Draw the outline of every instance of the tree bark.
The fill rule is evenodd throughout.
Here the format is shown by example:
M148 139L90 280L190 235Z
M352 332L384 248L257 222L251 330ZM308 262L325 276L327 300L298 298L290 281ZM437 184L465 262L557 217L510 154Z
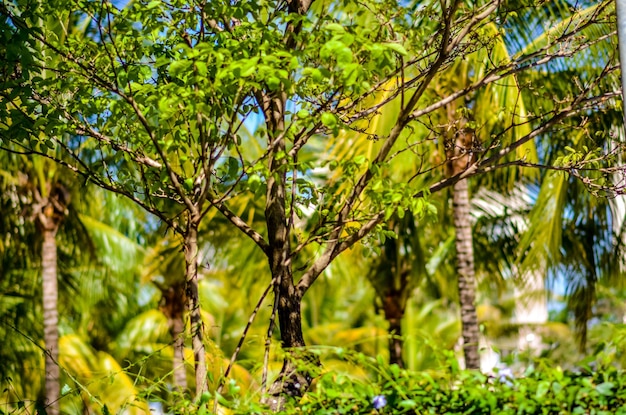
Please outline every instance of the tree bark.
M186 266L186 286L187 308L189 312L190 326L194 358L195 378L196 386L195 391L197 400L203 393L208 391L206 357L204 343L204 328L202 320L199 300L198 279L198 222L189 217L188 227L185 237L185 243L184 247Z
M269 244L268 257L269 265L274 282L274 290L276 310L279 323L282 345L291 356L285 358L283 366L277 378L271 386L264 400L275 412L283 407L286 396L302 396L310 385L312 378L302 367L302 363L312 359L302 349L305 345L301 324L301 298L295 287L291 262L291 248L289 239L291 222L286 210L286 188L288 161L285 157L277 157L286 152L285 138L278 138L284 129L284 119L286 95L283 91L272 95L260 95L258 99L263 108L266 122L274 148L269 157L268 166L270 173L267 182L265 213Z
M314 357L307 354L304 349L305 345L301 323L301 298L297 295L291 275L283 275L281 284L277 287L279 294L277 308L282 347L290 354L284 361L280 373L269 389L268 396L264 399L273 411L281 410L287 396L299 397L303 395L309 387L312 381L312 377L306 365L311 363L316 364Z
M182 393L187 390L187 381L184 354L185 345L184 330L184 310L186 306L186 302L184 290L184 281L169 287L162 289L162 301L161 310L167 318L169 331L173 341L173 376L175 389Z
M173 361L173 375L175 388L180 392L184 392L187 388L187 382L184 351L185 350L184 337L184 321L182 315L172 320L170 332L174 340L173 345L174 350Z
M43 227L42 266L43 301L44 339L46 348L45 359L45 397L46 411L48 415L57 415L61 412L59 402L60 396L60 369L58 363L58 344L59 340L58 327L58 307L57 257L56 234L59 224L49 217Z
M475 304L476 290L472 231L470 219L470 205L468 181L464 179L457 182L453 188L453 208L454 224L456 235L456 265L458 277L458 286L461 314L463 344L465 360L466 369L480 369L480 360L478 347L479 343L479 329Z

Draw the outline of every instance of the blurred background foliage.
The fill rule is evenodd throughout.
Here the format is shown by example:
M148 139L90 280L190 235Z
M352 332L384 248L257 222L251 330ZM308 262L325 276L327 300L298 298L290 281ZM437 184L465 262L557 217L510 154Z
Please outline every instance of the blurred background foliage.
M57 236L59 264L59 364L62 369L61 412L72 414L101 413L105 404L110 412L146 413L148 402L161 402L165 410L177 411L182 400L175 373L174 322L182 322L182 336L189 339L189 328L177 301L184 303L184 259L181 240L159 222L123 198L96 188L42 161L0 151L0 189L0 401L0 412L11 413L26 408L29 414L42 405L44 374L40 234L32 219L33 190L55 181L66 185L73 200ZM626 291L623 284L625 198L598 198L588 194L578 181L554 172L534 174L518 170L510 175L471 182L471 219L477 283L477 312L481 333L481 351L487 373L506 367L522 374L537 356L566 369L600 350L611 355L614 367L626 366ZM370 238L339 256L305 295L302 310L305 341L322 359L323 384L334 373L360 379L375 377L372 361L388 362L399 357L406 369L434 373L462 364L461 329L455 274L454 230L449 191L426 198L428 215L417 218L407 213L390 216L387 232ZM266 258L251 241L232 229L223 217L209 213L200 229L200 295L211 392L219 386L250 318L270 280ZM473 110L473 120L484 137L499 128L488 108L509 108L515 100L518 116L539 106L550 107L554 96L574 92L570 78L575 74L589 77L598 70L594 62L556 62L550 73L527 72L515 83L480 91L463 105ZM222 394L231 401L260 395L268 324L272 315L271 295L262 304L252 322ZM539 35L528 39L522 33L537 35L537 30L514 30L487 56L474 54L443 72L423 99L428 100L465 86L481 75L475 68L495 56L500 61L541 48L550 32L563 29L557 24ZM383 112L351 130L341 130L331 145L315 137L309 153L301 153L301 159L349 160L363 155L369 159L381 143L370 137L386 134L393 125L398 98ZM590 118L589 127L574 135L577 147L607 139L623 127L618 109L569 120L572 126ZM564 156L573 138L570 129L550 135L550 146L530 145L521 150L547 165ZM420 161L431 167L441 165L444 149L430 134L447 114L436 114L417 125L411 133L422 137L428 156ZM264 221L264 207L251 195L236 195L237 214L251 224ZM391 161L390 176L410 177L417 156L405 151ZM271 340L269 375L279 372L282 361L279 332L274 332ZM507 20L507 29L542 24L540 17L520 14ZM532 308L533 304L546 312L544 321L521 321L519 304ZM341 168L310 172L345 189ZM194 382L192 350L185 347L183 374L188 387ZM242 137L252 155L263 153L254 143L254 127L242 128ZM542 94L520 90L541 76L545 89ZM553 23L563 11L555 4L543 10ZM607 36L606 27L594 24L587 36ZM400 338L402 354L393 358L389 353ZM590 53L610 59L599 43ZM387 95L371 96L372 104L387 99ZM399 309L385 308L391 296ZM412 184L418 189L426 179L418 178ZM528 133L523 128L511 135ZM487 27L485 37L496 29Z

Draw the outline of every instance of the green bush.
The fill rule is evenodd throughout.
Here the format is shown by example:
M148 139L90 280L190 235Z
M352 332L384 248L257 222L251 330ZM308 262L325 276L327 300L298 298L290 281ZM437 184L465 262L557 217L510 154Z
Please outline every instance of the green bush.
M429 372L414 372L401 369L395 365L390 366L358 354L353 356L352 363L358 363L371 374L366 377L356 377L349 374L329 371L318 378L309 392L301 400L288 402L283 414L588 414L626 414L626 372L613 367L607 360L597 359L574 370L564 370L547 361L537 361L516 377L506 377L503 373L487 376L477 372L461 371L454 363L444 370ZM237 413L266 412L255 406L236 409Z

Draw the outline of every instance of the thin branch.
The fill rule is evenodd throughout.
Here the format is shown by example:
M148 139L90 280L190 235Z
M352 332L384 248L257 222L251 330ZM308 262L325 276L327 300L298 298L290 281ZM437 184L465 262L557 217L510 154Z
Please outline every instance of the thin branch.
M231 223L254 241L266 255L269 255L270 249L269 245L264 239L262 235L255 230L242 219L233 212L222 202L218 202L210 200L208 201L219 210Z

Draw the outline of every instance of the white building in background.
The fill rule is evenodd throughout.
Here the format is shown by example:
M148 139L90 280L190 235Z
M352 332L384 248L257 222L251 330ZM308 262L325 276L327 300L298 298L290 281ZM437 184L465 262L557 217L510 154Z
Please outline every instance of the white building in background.
M515 321L520 327L519 331L518 348L521 351L529 351L533 353L538 353L543 349L543 344L540 329L541 326L548 322L548 310L547 297L545 292L543 275L539 272L534 272L526 277L526 282L523 289L515 288L516 299L515 312Z

